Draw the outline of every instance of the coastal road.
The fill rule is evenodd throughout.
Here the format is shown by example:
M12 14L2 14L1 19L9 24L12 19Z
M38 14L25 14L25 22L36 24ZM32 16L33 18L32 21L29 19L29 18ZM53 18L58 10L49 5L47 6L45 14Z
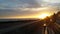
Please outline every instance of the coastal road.
M44 27L42 22L38 20L34 21L31 21L22 23L18 22L14 23L9 24L11 23L5 24L0 25L0 34L60 34L60 28L58 24L56 26L56 23L52 23L49 25L45 27Z

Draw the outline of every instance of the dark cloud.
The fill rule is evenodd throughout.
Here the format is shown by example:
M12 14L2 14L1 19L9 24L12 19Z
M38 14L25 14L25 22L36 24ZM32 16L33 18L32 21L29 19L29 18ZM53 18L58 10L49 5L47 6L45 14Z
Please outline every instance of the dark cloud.
M25 15L29 14L28 15L33 14L37 13L29 10L24 11L20 9L18 11L18 8L35 8L39 7L38 3L34 0L0 0L0 17L1 17L5 16L3 17L8 16L21 16ZM16 10L15 11L15 9L16 9Z
M1 7L8 8L15 8L19 7L26 8L27 7L28 8L32 8L39 7L39 4L34 0L1 0L0 3Z
M6 17L11 16L9 17L16 16L24 16L34 14L39 13L35 11L34 13L34 11L30 9L26 10L22 9L15 9L17 10L13 9L0 9L0 17Z
M41 5L41 2L42 0L40 0L40 1L39 0L0 0L0 17L3 17L3 16L6 17L6 16L25 16L25 15L31 15L32 14L40 13L36 11L31 10L32 8L40 8L41 6L40 5ZM21 8L31 8L31 9L25 10ZM54 6L55 4L54 5L52 4L50 4ZM39 1L39 2L38 1ZM59 5L59 4L58 4ZM19 9L20 8L20 9Z

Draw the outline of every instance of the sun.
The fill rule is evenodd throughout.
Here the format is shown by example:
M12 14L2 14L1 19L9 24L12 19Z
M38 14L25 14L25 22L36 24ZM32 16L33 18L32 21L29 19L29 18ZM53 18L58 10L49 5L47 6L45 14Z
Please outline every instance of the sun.
M47 13L39 15L40 20L41 19L45 19L45 18L50 16L50 14Z

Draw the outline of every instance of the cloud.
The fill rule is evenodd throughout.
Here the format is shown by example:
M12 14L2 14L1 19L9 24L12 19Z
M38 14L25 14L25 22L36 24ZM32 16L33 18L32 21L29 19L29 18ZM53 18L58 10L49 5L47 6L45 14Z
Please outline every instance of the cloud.
M39 7L38 3L33 0L1 0L0 3L1 7L0 5L0 9L3 8L19 8L17 7L26 8L32 8Z
M53 3L60 3L60 0L43 0L44 2Z
M6 17L6 16L23 16L28 14L28 15L35 14L35 13L39 13L35 11L36 9L33 9L33 8L37 8L40 7L39 4L35 0L0 0L0 17ZM35 12L34 11L35 11Z
M20 8L18 7L23 8L37 8L42 6L46 6L44 5L49 6L49 3L51 6L51 3L60 3L60 0L0 0L0 9L3 8Z
M52 5L57 6L58 3L60 6L59 2L60 4L60 0L34 0L43 7L48 6L54 6Z
M36 9L32 8L17 8L19 9L15 8L13 9L0 9L0 17L7 17L18 16L25 16L32 15L33 13L33 15L37 13L38 13L38 9L34 8Z
M28 16L40 14L40 12L45 12L43 11L51 12L56 11L56 9L49 7L51 8L45 7L42 7L38 8L15 8L9 9L11 8L7 9L0 9L0 17L8 17L21 16Z
M0 0L0 17L5 17L18 16L25 16L38 14L40 11L41 13L41 11L43 8L41 8L41 4L44 4L42 0ZM44 0L44 2L45 2L45 1ZM44 8L44 9L45 9L46 8Z

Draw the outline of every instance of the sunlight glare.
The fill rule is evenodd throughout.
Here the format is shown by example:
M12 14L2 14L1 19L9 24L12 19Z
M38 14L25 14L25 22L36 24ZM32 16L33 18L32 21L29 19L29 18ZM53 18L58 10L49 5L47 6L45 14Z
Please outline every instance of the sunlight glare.
M41 19L43 19L50 16L50 14L42 14L38 17Z

